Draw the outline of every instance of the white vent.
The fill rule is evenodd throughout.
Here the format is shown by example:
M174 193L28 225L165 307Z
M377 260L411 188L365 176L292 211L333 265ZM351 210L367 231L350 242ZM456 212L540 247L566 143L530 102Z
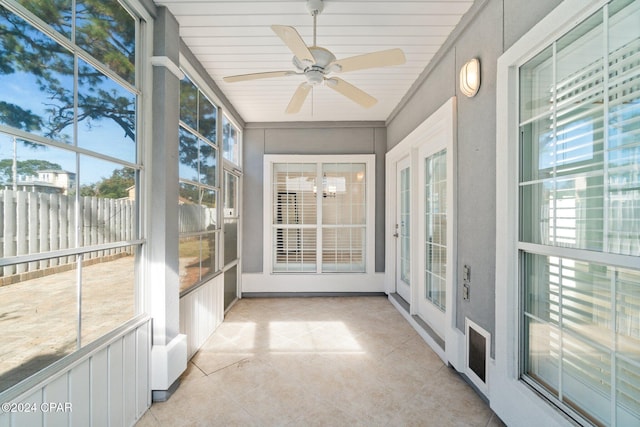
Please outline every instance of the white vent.
M467 376L481 392L488 396L489 361L491 344L491 337L489 333L467 317L465 323L466 347L466 355L465 372Z

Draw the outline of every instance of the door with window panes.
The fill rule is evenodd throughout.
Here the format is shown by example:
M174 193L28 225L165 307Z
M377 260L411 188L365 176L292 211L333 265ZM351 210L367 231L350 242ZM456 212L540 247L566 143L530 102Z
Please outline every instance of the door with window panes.
M224 268L225 272L224 287L224 303L225 309L235 300L237 296L239 245L238 235L240 214L239 209L239 195L240 175L225 169L224 174L224 204L223 213L224 219L223 223L224 245Z
M418 270L421 277L419 281L418 314L441 338L445 339L447 283L451 280L450 261L448 257L448 220L451 208L448 204L448 189L451 172L447 170L447 157L446 142L434 138L423 145L419 151L418 204L420 212L418 238L420 242Z
M224 274L224 304L226 311L237 298L239 290L239 258L240 250L239 246L240 220L241 176L240 166L241 160L240 129L223 113L222 118L222 155L224 163L223 182L223 257L222 262Z

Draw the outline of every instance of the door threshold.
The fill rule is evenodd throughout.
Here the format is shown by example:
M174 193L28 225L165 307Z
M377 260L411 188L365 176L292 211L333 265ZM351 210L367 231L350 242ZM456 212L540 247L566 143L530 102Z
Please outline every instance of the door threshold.
M425 322L419 316L410 314L410 306L398 293L389 293L389 298L394 305L424 339L433 348L432 343L438 346L440 351L444 354L445 348L445 341ZM434 352L439 349L434 348ZM424 336L427 335L429 339Z

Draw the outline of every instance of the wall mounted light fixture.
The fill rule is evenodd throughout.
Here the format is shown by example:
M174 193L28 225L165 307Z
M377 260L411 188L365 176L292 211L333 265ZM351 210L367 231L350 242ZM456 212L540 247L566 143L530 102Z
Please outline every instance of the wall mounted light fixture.
M462 93L468 97L472 97L476 95L480 86L480 63L477 58L473 58L463 65L460 71L460 89Z

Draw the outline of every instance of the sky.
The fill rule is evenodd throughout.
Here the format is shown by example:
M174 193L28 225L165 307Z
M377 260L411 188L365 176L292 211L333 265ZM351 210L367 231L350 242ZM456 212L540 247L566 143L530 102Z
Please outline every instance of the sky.
M81 122L78 127L78 133L81 147L95 151L131 162L135 162L135 147L130 138L126 137L123 129L110 119L94 121L89 129L86 122ZM52 102L41 92L34 76L20 72L9 75L0 75L0 101L18 105L22 108L44 117L46 104ZM37 149L30 148L18 141L17 160L22 161L31 159L46 160L60 165L63 170L77 173L75 162L75 155L70 151L57 148L41 146ZM110 176L114 170L123 167L113 163L81 156L81 172L78 177L80 185L91 184ZM13 159L13 137L0 132L0 159ZM115 83L106 80L99 88L118 94L131 95ZM64 133L72 136L72 130L70 126Z

